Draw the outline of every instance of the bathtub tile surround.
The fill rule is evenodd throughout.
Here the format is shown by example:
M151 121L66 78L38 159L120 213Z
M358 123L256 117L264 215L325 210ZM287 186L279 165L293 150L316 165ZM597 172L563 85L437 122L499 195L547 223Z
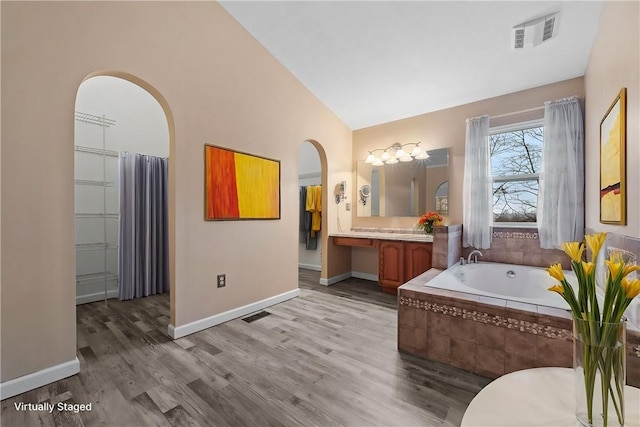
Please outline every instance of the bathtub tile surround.
M434 227L434 240L432 264L434 268L445 269L457 263L462 255L462 247L461 243L462 235L462 225L449 225L447 226L438 226Z
M496 231L495 227L492 235L493 238L518 239L539 239L539 235L537 231L535 232L522 232L518 231L514 232L510 231Z
M483 256L478 259L482 261L496 262L509 264L526 265L541 267L547 267L553 263L560 262L565 270L570 270L570 259L562 250L548 249L542 249L540 246L539 236L536 228L506 228L494 227L492 234L492 241L490 249L482 249ZM462 255L466 258L470 252L477 248L468 247L470 248L462 248Z
M432 269L399 287L398 310L398 346L399 350L464 369L491 378L496 378L507 373L528 368L549 366L572 367L572 322L570 313L562 309L517 302L426 286L427 282L439 274L442 270ZM630 323L628 328L627 365L627 384L640 387L640 326Z

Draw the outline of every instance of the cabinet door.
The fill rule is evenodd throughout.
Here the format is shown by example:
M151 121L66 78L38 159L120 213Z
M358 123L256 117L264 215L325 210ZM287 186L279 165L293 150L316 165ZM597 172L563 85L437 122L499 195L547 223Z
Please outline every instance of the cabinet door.
M379 252L379 283L383 287L383 291L395 294L395 288L403 284L405 281L404 242L380 241Z
M432 260L432 243L421 243L407 242L405 245L406 271L406 282L431 268Z

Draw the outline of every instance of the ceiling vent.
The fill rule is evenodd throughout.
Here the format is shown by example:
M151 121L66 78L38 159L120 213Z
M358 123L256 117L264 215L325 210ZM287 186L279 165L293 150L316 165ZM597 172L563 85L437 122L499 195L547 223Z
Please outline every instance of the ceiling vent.
M518 49L536 46L554 37L557 31L557 13L556 13L512 27L512 44L513 48Z

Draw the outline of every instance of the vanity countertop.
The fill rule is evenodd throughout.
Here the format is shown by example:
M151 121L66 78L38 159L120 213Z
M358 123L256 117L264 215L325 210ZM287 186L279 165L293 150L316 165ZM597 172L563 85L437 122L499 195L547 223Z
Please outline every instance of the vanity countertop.
M329 237L342 237L357 238L370 239L389 240L402 241L425 242L433 242L433 235L420 234L416 233L379 232L370 231L351 231L347 232L338 232L330 233Z

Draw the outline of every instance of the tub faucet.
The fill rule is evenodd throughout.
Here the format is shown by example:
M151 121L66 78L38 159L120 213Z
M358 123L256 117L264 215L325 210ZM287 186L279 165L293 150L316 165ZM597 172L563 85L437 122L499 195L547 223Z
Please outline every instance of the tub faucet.
M472 262L471 259L472 255L479 254L481 256L483 256L482 252L478 250L473 250L468 256L467 262L468 264ZM478 263L477 255L473 257L473 263Z

